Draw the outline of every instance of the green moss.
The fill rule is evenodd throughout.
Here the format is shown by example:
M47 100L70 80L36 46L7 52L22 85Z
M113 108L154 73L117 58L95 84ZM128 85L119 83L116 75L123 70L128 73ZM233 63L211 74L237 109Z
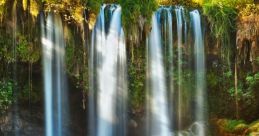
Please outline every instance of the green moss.
M233 120L223 119L219 119L218 121L217 119L217 124L219 128L220 129L225 132L233 134L242 134L248 127L248 125L242 120Z
M249 131L250 133L255 132L257 132L258 134L259 130L259 121L255 121L249 125Z

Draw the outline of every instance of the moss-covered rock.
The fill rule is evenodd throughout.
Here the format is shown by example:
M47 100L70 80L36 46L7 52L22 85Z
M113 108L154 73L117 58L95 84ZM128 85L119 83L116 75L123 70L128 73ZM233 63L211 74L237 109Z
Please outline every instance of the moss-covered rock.
M248 131L247 131L249 136L255 136L259 135L259 120L258 120L256 121L255 121L249 125Z
M243 136L248 128L248 125L242 120L236 120L220 119L216 119L212 121L212 124L216 126L213 128L217 128L214 131L216 132L212 132L213 134L223 136Z
M250 124L246 124L245 122L241 120L237 120L221 119L213 119L212 121L213 127L214 125L212 132L214 135L227 136L258 136L259 134L259 120L255 121Z

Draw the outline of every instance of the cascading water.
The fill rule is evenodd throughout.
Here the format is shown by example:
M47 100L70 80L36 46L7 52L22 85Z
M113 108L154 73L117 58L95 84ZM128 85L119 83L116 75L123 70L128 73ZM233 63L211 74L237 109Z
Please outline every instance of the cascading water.
M160 24L160 20L161 12L159 11L153 15L152 20L152 30L149 37L148 42L147 50L148 66L148 85L150 90L146 90L148 91L148 110L149 108L148 115L148 130L147 135L156 136L166 136L170 135L170 122L168 110L167 91L165 80L164 66L163 61L162 50L161 35Z
M178 93L177 100L178 98L177 107L178 107L177 110L178 111L177 116L178 114L177 121L178 129L181 129L182 125L182 113L183 115L182 108L182 81L183 83L182 76L183 76L182 74L183 70L182 72L183 50L182 51L183 46L183 36L182 38L183 32L183 27L184 23L183 18L183 7L176 7L175 11L176 15L177 27L177 50L178 54L177 59L178 57L177 64L178 78L178 82L177 95Z
M165 62L164 60L165 70L165 74L167 86L167 93L168 103L171 103L169 104L168 105L169 117L171 124L171 129L172 129L174 125L173 122L175 117L173 115L174 111L175 113L174 104L174 99L173 99L175 91L174 86L174 80L173 76L174 72L174 67L173 62L174 64L173 55L174 57L173 40L173 24L172 7L161 6L160 11L159 11L161 15L160 15L162 19L159 20L164 23L161 23L162 39L163 42L162 47L164 48L163 55Z
M147 106L147 135L158 135L162 136L177 135L193 135L202 136L206 135L206 126L205 128L206 119L205 102L206 98L205 91L205 62L204 47L200 16L198 10L191 11L190 14L191 22L186 22L188 17L184 8L180 6L172 7L165 7L163 6L156 11L152 19L152 30L149 37L147 47ZM192 71L195 78L195 87L186 87L185 85L190 86L192 83L191 79L186 79L186 72ZM191 28L190 32L193 32L193 39L187 39L190 34L187 30L187 26ZM193 61L195 62L191 62L192 59L186 61L186 56L190 55L195 54ZM177 38L173 38L174 32L176 33ZM175 24L173 19L175 15ZM194 53L191 54L192 48Z
M121 136L126 135L127 121L127 80L126 57L126 48L125 44L124 35L121 24L121 7L117 5L102 5L95 27L92 33L92 42L90 52L89 67L90 79L89 106L90 110L89 117L89 127L91 136L112 136L116 135ZM104 16L108 14L108 17Z
M169 105L170 120L172 123L171 122L171 127L172 129L174 125L173 123L174 119L173 112L175 111L174 108L174 103L173 99L175 91L174 86L174 80L173 76L174 72L173 59L173 29L172 31L173 27L172 19L171 7L166 9L167 21L167 28L166 26L165 31L167 31L168 35L168 42L166 46L168 46L169 58L167 62L168 62L169 67L168 71L169 79L168 77L169 83L168 81L169 85L168 87L169 93L169 102L171 105L170 107Z
M205 108L206 110L205 100L206 96L205 85L205 56L204 51L205 51L204 47L203 34L202 36L201 22L200 15L198 11L199 10L195 10L191 12L190 11L191 21L192 19L192 24L194 31L194 40L195 68L196 88L196 94L195 100L196 98L195 113L195 120L197 124L198 122L198 129L196 135L201 136L205 136L206 134L206 130L205 125L206 117L205 112L206 114Z
M64 58L65 54L65 44L63 35L63 31L61 19L59 15L51 13L50 12L46 20L46 24L45 25L43 14L41 17L42 44L43 52L44 79L45 109L45 132L46 136L61 136L69 134L67 129L65 128L69 118L68 115L68 105L66 81L65 70Z

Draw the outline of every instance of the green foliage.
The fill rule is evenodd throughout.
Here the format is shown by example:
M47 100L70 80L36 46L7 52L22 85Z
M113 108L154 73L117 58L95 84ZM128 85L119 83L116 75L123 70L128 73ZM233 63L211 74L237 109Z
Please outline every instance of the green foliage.
M222 47L221 48L221 56L224 61L228 66L230 68L232 60L234 55L235 49L235 39L234 41L232 37L234 34L236 29L236 25L237 11L234 7L232 7L218 3L212 3L207 3L203 4L203 12L204 14L207 18L210 25L210 29L212 36L214 36L217 42L218 46Z
M33 45L26 40L25 36L21 35L19 35L18 41L16 49L17 49L17 53L20 61L23 62L28 62L33 63L38 61L40 57L40 50L34 47L33 46Z
M138 109L143 106L145 98L145 85L144 87L145 79L145 74L143 70L136 70L134 65L137 65L135 64L131 64L129 68L130 82L129 87L130 91L130 95L131 99L130 100L130 104L134 109Z
M223 54L224 52L228 58L231 57L232 53L231 51L233 47L230 46L233 45L235 41L231 41L231 34L232 36L236 29L236 19L238 14L238 10L242 7L246 7L249 12L251 8L256 8L253 6L249 6L249 4L253 3L253 0L206 0L206 1L202 6L204 15L208 18L208 22L209 22L212 35L215 37L221 46L223 50ZM248 14L248 12L247 11L243 10L244 14Z
M231 97L238 97L239 101L241 98L245 99L250 100L248 99L253 99L253 91L257 88L255 88L257 84L258 86L259 80L259 73L253 75L249 75L249 73L245 78L245 82L242 82L243 79L238 79L237 90L236 89L234 83L234 76L231 71L230 71L223 73L223 78L218 76L216 80L215 78L214 80L222 81L220 82L225 82L224 86L226 87L226 91L228 92ZM210 83L211 83L212 82L207 82ZM247 102L250 103L252 102ZM213 81L215 82L217 81ZM210 85L212 84L208 84Z
M225 128L228 132L232 132L236 130L237 126L241 125L239 124L244 124L246 123L242 120L229 120L226 122L226 126L225 127L227 128Z
M244 5L253 3L253 0L205 0L205 3L209 3L213 4L222 5L235 8L240 6L244 6Z
M256 87L259 83L259 73L257 73L253 75L248 75L245 80L246 80L246 84L248 85L248 90L251 91L255 89L256 89Z
M203 0L155 0L157 1L159 5L183 5L189 7L198 7L198 4L202 4L203 2Z
M0 81L0 113L1 113L7 110L11 103L12 103L13 97L13 83L10 81Z
M233 113L237 112L236 110L235 103L237 99L238 103L238 110L240 117L245 119L248 121L255 118L254 117L257 113L258 115L257 110L258 104L257 104L259 83L259 73L253 74L245 74L247 73L242 74L242 71L238 71L238 77L237 86L235 86L235 76L233 72L231 71L226 71L221 74L223 67L220 71L218 68L214 71L210 69L207 75L207 83L209 92L208 94L209 96L210 110L214 116L235 118ZM218 98L222 98L220 102Z
M31 43L29 43L24 35L18 34L16 37L16 38L11 37L8 33L1 35L0 36L0 60L2 60L4 62L11 63L17 61L28 63L33 63L37 62L40 58L40 48L38 47L34 47L36 46ZM15 55L18 58L16 59L15 60ZM12 40L16 40L15 42ZM14 45L15 43L15 47Z
M239 8L241 9L238 11L240 11L239 14L241 16L248 16L252 14L259 14L259 7L258 7L254 4L247 4L244 6Z
M151 20L152 14L156 9L158 5L157 4L155 1L156 0L140 0L140 5L143 5L140 7L140 11L143 17L150 21Z
M129 31L132 30L132 26L137 25L138 25L139 22L138 22L141 16L145 18L148 21L146 22L150 22L153 12L155 11L158 5L157 4L155 0L119 0L119 4L121 5L122 9L122 21L124 29L125 30L127 34L132 32Z
M203 12L207 17L210 24L211 29L212 33L215 37L216 38L222 41L222 43L228 45L226 46L230 46L230 34L236 29L235 22L237 16L237 12L234 8L223 5L220 5L211 3L207 3L203 5Z
M144 107L146 93L145 92L146 74L145 63L146 65L145 59L145 55L144 50L145 52L145 47L146 46L142 45L138 47L131 47L130 49L134 54L134 55L128 56L134 61L130 61L132 62L128 63L129 87L129 102L131 107L136 111L142 110L140 109ZM133 59L135 54L135 56L137 58Z
M13 45L12 38L7 34L3 34L3 35L1 34L0 37L0 60L4 62L10 63L15 61L13 54L13 48L12 43ZM3 33L5 32L1 31L1 33Z
M242 88L243 86L242 86L242 83L239 83L237 87L237 90L236 89L234 86L228 89L227 92L230 94L230 96L235 97L236 96L236 93L237 93L238 96L242 95L244 93L242 92L243 91ZM236 92L237 91L237 92Z
M86 1L86 6L89 7L89 8L93 13L98 14L101 6L102 5L102 1L104 0L86 0L87 2Z

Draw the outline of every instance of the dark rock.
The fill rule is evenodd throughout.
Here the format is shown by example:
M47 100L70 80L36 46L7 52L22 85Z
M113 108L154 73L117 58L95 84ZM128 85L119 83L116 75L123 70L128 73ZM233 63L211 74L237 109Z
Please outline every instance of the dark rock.
M27 110L23 109L24 110L19 111L19 114L13 114L13 112L11 111L0 117L0 135L8 136L11 135L15 135L16 132L22 136L36 136L34 135L40 136L44 134L44 130L42 121L41 121L42 119L37 118L37 116L42 118L44 116L39 112L40 111L31 113ZM39 115L40 114L42 115Z

